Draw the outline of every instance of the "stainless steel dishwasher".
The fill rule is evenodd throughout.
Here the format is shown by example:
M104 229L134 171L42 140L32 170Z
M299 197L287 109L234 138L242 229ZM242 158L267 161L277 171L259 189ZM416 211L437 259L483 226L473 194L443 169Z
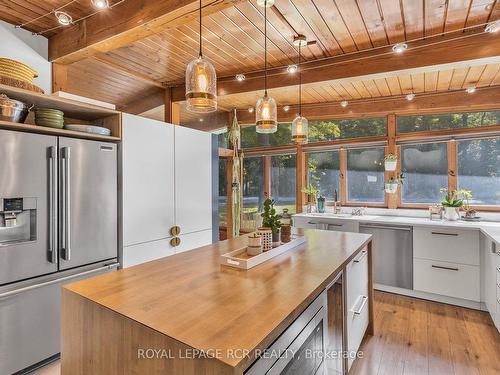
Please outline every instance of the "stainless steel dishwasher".
M367 223L360 223L359 228L359 233L367 233L373 235L373 253L374 283L389 286L407 289L413 289L413 244L412 227L406 226L387 225Z

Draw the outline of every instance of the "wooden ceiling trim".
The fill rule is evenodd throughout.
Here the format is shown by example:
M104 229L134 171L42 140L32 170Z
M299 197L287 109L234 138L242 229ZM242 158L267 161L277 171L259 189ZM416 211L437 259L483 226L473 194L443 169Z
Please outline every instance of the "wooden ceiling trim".
M402 97L394 97L352 101L347 108L340 107L338 102L307 104L303 106L303 115L310 120L330 119L353 118L383 116L392 113L402 115L432 113L441 113L449 111L474 111L500 109L500 89L497 87L481 88L472 96L463 91L435 93L418 96L411 102ZM289 122L293 120L297 107L293 106L288 112L283 112L282 107L278 107L278 122ZM238 119L241 124L251 124L255 122L254 114L250 114L247 110L237 110Z
M391 92L388 85L387 81L384 77L384 79L375 79L374 82L379 92L380 92L381 96L391 96Z
M425 0L425 13L424 35L427 37L442 33L444 32L445 22L445 11L448 1L443 2L442 0Z
M466 20L472 4L473 0L467 0L461 1L449 2L447 8L447 14L446 14L444 31L447 32L458 30L465 27L465 23L462 23L461 20ZM468 3L470 6L464 6L464 3Z
M476 24L482 24L487 22L490 20L490 16L493 16L495 12L498 7L498 1L493 0L488 2L483 0L471 0L471 6L468 13L466 20L466 27L472 26ZM488 4L492 6L490 10L487 9ZM491 18L492 21L497 18Z
M99 52L107 52L167 29L172 29L198 17L198 0L182 0L166 1L137 1L127 2L114 8L112 13L101 12L73 26L63 30L49 39L49 60L61 63L68 64L93 55ZM234 5L241 0L205 0L203 10L204 14L208 15Z
M500 64L492 64L490 65L486 65L485 69L479 80L477 84L478 87L482 87L491 85L495 77L500 71Z
M405 25L401 5L399 0L379 0L380 7L380 11L383 17L386 32L390 43L393 44L398 42L402 42L407 40L405 30Z
M424 91L427 92L433 91L437 91L438 75L438 71L433 71L435 72L428 72L424 73Z
M392 96L398 95L402 95L402 91L400 85L399 79L397 77L391 76L386 78L386 82L387 82Z
M409 43L409 49L403 54L395 56L390 47L375 50L363 51L348 55L333 57L318 61L304 63L302 71L303 83L310 83L336 79L359 77L365 75L384 73L390 71L398 71L402 69L413 69L423 67L432 67L436 68L441 65L452 64L461 61L466 64L473 60L495 58L500 55L500 46L497 35L470 31L461 33L459 37L453 35L439 36L421 41ZM239 92L254 91L263 87L263 79L261 72L248 74L244 85L240 85L233 79L221 79L218 83L219 95L226 95ZM269 71L268 87L272 88L290 86L295 84L295 79L282 68ZM184 88L180 86L174 90L174 101L184 100Z
M419 39L424 37L425 10L425 4L423 0L403 0L401 4L404 20L406 39L411 40Z
M354 3L348 4L346 3L350 0L338 0L334 2L334 8L338 12L340 19L345 25L358 50L369 49L373 47L371 40L362 17L358 8L352 6Z
M487 66L471 66L469 70L464 81L462 88L465 88L471 86L476 86L480 79L486 67Z

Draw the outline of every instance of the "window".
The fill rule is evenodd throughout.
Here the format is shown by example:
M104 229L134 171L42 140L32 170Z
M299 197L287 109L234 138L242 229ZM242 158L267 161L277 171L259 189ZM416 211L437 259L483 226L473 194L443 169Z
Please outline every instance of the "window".
M241 231L251 231L257 229L258 216L258 212L263 203L265 189L264 170L264 161L263 157L245 157L243 164L243 186L242 190L243 198L243 202L241 226Z
M466 189L472 191L473 197L471 204L482 205L500 205L500 138L492 139L468 140L458 142L457 148L458 156L458 184L460 188Z
M397 133L408 133L422 131L429 131L453 129L466 128L475 128L496 125L500 125L500 111L493 111L491 112L481 112L463 113L449 114L429 115L407 116L402 116L397 118Z
M365 137L376 136L383 136L387 135L387 117L382 118L351 119L341 120L333 120L311 121L309 123L309 142L328 141L336 139L345 139Z
M256 126L241 127L241 140L242 148L263 147L268 146L287 145L292 143L291 132L291 123L286 123L282 124L279 124L276 132L272 134L260 134L256 132Z
M291 214L296 212L296 155L277 155L275 156L271 156L271 196L276 202L275 207L278 213L281 213L283 208L287 208Z
M440 202L442 196L439 189L448 186L447 143L432 143L426 144L405 145L401 146L401 169L405 177L402 187L401 196L402 203L414 203L431 204Z
M308 154L308 183L311 184L320 190L320 194L324 196L328 199L333 199L334 191L337 190L339 199L340 201L340 159L339 151L328 151L324 152L317 152Z
M347 151L347 201L352 202L382 203L385 201L384 184L384 148L370 148L368 149L351 149Z

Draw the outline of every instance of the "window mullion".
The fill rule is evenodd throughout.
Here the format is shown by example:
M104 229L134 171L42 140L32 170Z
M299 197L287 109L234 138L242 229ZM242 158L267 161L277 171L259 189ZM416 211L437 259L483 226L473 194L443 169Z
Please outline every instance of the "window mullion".
M347 201L347 151L345 148L341 148L339 152L340 158L340 170L341 184L340 182L341 204L345 205Z
M451 140L447 142L447 148L448 170L448 187L449 191L457 190L458 184L457 179L458 181L457 162L457 144L455 140Z

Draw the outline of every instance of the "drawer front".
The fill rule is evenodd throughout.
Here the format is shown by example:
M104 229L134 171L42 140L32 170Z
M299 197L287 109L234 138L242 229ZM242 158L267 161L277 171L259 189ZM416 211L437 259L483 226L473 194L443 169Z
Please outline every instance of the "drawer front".
M293 217L293 226L297 228L308 229L316 229L317 224L316 226L317 221L311 218L301 217Z
M446 262L414 258L414 289L421 291L479 302L480 300L480 267L455 263Z
M164 257L172 255L175 253L175 249L170 244L170 238L166 239L155 241L129 246L123 247L122 263L122 267L125 268L158 259Z
M429 259L447 262L475 265L480 266L479 243L479 232L475 230L463 230L432 228L423 228L415 227L413 231L414 257L424 259Z
M363 249L346 267L347 279L347 318L347 346L349 353L355 353L358 350L369 323L368 306L368 261L367 250ZM348 363L349 369L353 361L353 355L350 354Z

